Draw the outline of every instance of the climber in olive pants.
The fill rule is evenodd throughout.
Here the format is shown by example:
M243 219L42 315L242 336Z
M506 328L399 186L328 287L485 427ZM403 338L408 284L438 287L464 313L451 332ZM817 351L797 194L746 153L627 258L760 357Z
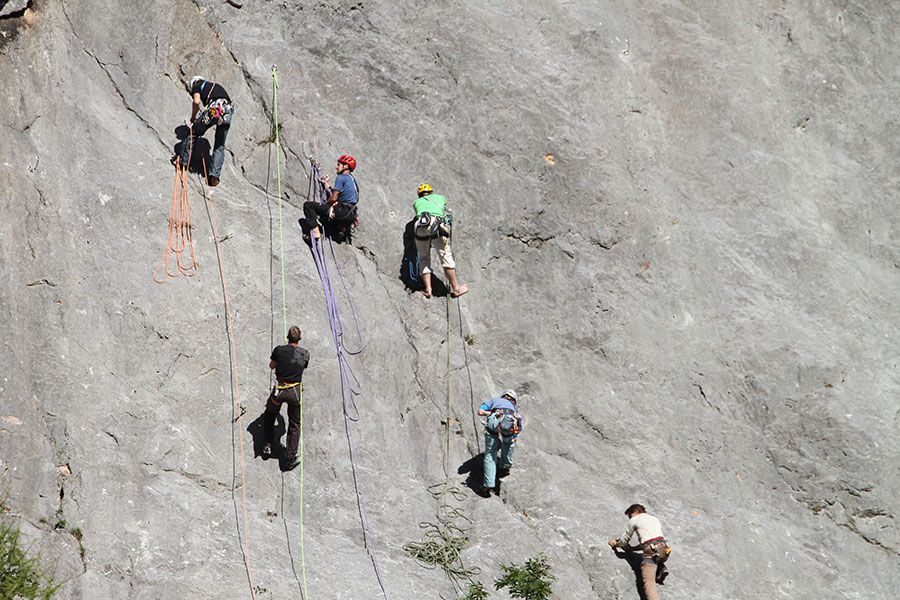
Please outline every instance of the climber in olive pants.
M665 563L671 551L663 535L659 519L647 513L645 507L640 504L633 504L624 511L629 520L628 525L623 535L618 539L612 538L607 541L612 549L621 548L627 551L638 551L642 552L641 577L646 600L658 600L657 583L661 584L668 574ZM637 532L639 544L635 546L630 546L630 539Z

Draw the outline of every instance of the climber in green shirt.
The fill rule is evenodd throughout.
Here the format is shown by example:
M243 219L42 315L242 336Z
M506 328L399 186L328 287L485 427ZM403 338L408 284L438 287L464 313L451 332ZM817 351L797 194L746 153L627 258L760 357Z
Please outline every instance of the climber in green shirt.
M423 295L427 298L432 297L431 273L431 248L436 250L451 288L451 297L455 298L467 292L469 287L465 284L460 284L457 279L455 264L450 246L450 221L446 205L446 197L434 193L430 184L424 183L418 187L418 196L413 206L416 214L415 235L420 272L424 286Z

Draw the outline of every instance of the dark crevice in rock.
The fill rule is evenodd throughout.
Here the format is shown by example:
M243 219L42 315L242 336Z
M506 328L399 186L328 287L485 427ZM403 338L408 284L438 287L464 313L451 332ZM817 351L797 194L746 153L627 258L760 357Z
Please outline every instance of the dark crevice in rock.
M26 2L4 2L0 7L0 21L18 19L24 17L26 12L32 7L33 2L29 0ZM8 8L7 4L12 4L12 6Z
M519 242L529 247L535 248L539 248L547 242L556 238L558 236L550 235L543 236L535 234L529 235L530 234L506 233L505 237Z
M837 526L845 528L855 534L868 544L878 547L895 556L900 556L900 552L882 543L878 540L871 537L860 531L852 519L849 519L845 522L835 522Z
M63 14L74 36L81 43L82 51L94 60L106 76L125 109L132 114L148 129L153 133L160 143L168 150L169 146L155 128L136 110L131 107L115 80L110 73L108 69L109 64L102 61L93 53L89 50L80 37L77 30L67 12L64 4L61 6ZM114 64L112 66L120 66Z
M32 287L41 285L45 285L51 287L57 287L56 283L46 278L42 278L40 279L26 284L26 287Z
M189 472L179 468L161 468L162 473L173 473L179 475L196 483L201 487L210 491L217 492L232 492L231 486L219 481L194 473ZM148 466L155 466L149 463L143 463ZM241 485L237 485L235 489L239 489Z
M722 412L718 407L711 403L706 394L702 386L698 383L692 383L693 387L697 388L700 396L706 405L714 409L719 412Z

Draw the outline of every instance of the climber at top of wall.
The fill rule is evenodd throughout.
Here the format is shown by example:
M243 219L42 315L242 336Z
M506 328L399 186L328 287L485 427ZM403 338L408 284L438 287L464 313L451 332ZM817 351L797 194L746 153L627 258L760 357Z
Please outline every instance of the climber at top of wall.
M624 511L629 520L623 535L618 539L612 538L607 541L614 550L620 548L629 551L638 551L642 552L641 577L646 600L658 600L657 583L661 585L668 574L665 563L671 551L663 535L660 522L656 517L649 514L642 504L632 504ZM630 546L630 540L636 532L639 544L635 546Z
M233 119L234 105L226 90L218 83L207 81L204 77L196 75L186 84L186 88L192 99L189 134L182 144L179 164L187 167L197 139L201 137L212 127L216 127L212 163L207 174L208 185L212 187L218 185L225 155L225 142Z
M316 239L320 238L323 228L334 241L343 241L348 239L351 226L358 225L357 210L359 195L359 185L352 173L356 169L357 161L353 156L345 154L337 158L336 175L333 187L328 187L328 176L322 177L321 182L326 188L326 203L308 201L303 204L304 218L299 220L304 239L308 241L310 235Z
M450 213L446 206L446 198L442 195L436 194L428 183L422 183L417 190L418 196L413 205L416 216L415 231L416 246L418 254L420 272L424 286L423 295L427 298L432 298L432 288L431 249L436 249L451 289L451 297L455 298L468 292L468 286L457 281L455 265L450 245L452 221Z

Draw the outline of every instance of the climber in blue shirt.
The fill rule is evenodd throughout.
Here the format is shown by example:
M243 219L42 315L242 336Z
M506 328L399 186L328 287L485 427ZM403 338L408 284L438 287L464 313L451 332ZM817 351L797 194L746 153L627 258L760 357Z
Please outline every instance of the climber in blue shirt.
M484 474L483 485L478 494L486 499L496 487L496 479L508 476L511 468L514 446L519 435L524 428L524 422L517 408L517 393L511 389L505 391L498 397L493 398L479 406L478 415L488 417L485 426L485 447L483 467ZM500 464L499 473L497 469L498 453Z
M357 206L359 198L359 190L358 183L352 173L357 165L356 159L352 156L344 154L338 158L334 186L326 190L327 196L325 203L310 201L305 202L303 206L304 217L299 220L304 239L308 239L310 235L316 239L320 238L322 226L331 226L333 240L337 232L340 241L348 239L348 229L357 222ZM327 188L327 176L321 180Z

